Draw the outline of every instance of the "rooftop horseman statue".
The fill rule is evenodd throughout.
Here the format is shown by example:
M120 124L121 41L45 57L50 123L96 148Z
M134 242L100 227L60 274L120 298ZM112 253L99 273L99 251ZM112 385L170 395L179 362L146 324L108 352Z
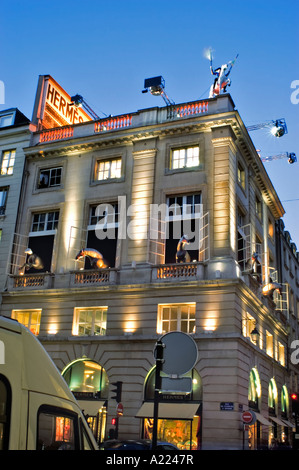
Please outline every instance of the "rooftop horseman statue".
M212 54L211 49L209 52L210 68L212 75L216 75L215 76L214 82L210 89L209 99L218 95L222 92L226 93L226 88L231 85L231 81L228 77L235 62L238 56L238 54L235 59L213 70L212 58Z

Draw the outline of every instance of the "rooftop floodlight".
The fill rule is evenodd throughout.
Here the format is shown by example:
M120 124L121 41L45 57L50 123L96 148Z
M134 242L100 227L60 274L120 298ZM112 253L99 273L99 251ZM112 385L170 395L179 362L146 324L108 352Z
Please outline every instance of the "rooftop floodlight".
M274 136L277 137L281 137L286 134L287 134L287 126L284 118L280 118L282 119L271 120L273 121L267 121L263 123L252 125L247 127L247 131L252 131L264 128L266 128L270 129L270 133Z
M259 155L260 157L263 162L269 162L275 160L287 158L289 164L293 164L293 163L297 162L297 158L295 153L294 152L288 153L290 152L285 152L280 154L271 156L261 157L260 153ZM257 152L259 152L258 150Z
M292 164L298 161L297 160L295 153L291 153L287 156L289 157L288 159L288 163Z
M272 135L273 135L276 137L281 137L287 133L287 129L286 124L284 119L278 119L280 120L276 120L271 130Z
M144 84L144 88L141 93L146 93L149 91L154 96L161 96L166 104L167 106L171 106L175 104L167 95L165 91L165 81L163 77L162 76L158 76L154 77L145 79Z
M77 107L81 107L83 103L83 101L84 101L82 96L78 94L71 97L71 99L72 103Z

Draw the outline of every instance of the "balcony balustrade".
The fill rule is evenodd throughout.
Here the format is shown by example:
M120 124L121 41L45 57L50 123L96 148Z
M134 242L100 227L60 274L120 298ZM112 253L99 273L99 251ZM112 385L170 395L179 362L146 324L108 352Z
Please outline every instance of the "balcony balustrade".
M8 278L8 290L15 289L48 289L53 287L53 282L54 274L50 273L36 273L38 274L14 275L10 275Z

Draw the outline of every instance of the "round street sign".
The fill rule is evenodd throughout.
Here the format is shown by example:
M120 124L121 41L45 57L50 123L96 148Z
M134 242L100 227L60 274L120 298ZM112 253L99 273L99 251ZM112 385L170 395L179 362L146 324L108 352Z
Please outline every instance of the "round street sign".
M191 370L197 362L198 354L197 345L191 336L182 332L176 331L167 333L159 339L164 344L162 370L166 374L180 376L185 374Z
M246 411L242 413L242 417L243 423L248 424L250 424L254 419L254 417L253 412L250 411Z

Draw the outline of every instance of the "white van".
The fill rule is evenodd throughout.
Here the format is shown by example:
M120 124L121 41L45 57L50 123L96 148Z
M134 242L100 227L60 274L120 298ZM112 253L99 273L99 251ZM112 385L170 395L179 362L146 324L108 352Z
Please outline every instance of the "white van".
M53 362L36 337L25 327L16 321L0 316L0 450L98 450L97 445L92 433L73 395Z

